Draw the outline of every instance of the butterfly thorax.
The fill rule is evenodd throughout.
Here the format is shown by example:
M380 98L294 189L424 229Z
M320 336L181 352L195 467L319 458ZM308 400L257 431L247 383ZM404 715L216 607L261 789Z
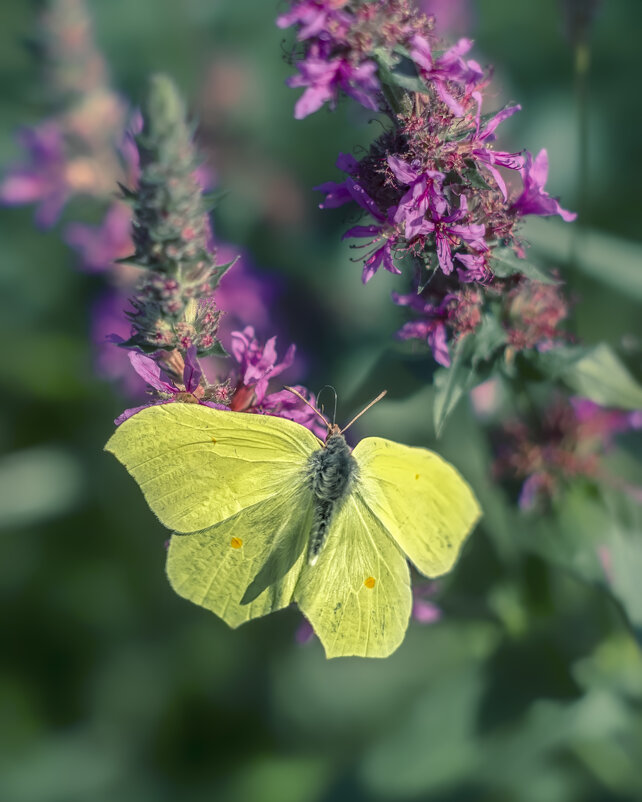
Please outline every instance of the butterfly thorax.
M313 453L308 461L308 481L315 498L314 516L309 545L308 558L310 564L314 564L325 542L331 521L343 501L349 493L358 470L357 462L352 455L343 435L333 432L326 440L325 447Z

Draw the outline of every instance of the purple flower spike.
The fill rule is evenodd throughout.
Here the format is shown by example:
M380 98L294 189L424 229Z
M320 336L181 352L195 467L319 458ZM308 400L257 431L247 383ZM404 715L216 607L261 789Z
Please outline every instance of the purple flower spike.
M549 216L557 214L566 222L570 222L576 219L577 214L563 209L557 200L549 195L544 189L548 174L548 159L546 150L542 149L533 162L531 153L526 153L526 162L524 168L520 170L524 186L523 192L511 206L511 211L522 216L530 214L542 216Z
M366 60L356 67L344 58L335 58L328 60L320 55L319 46L312 46L306 59L297 65L300 74L287 79L287 85L294 88L304 87L305 91L295 105L295 119L302 119L319 109L328 101L333 109L340 89L367 108L376 111L378 107L377 94L380 88L379 82L376 76L376 63Z

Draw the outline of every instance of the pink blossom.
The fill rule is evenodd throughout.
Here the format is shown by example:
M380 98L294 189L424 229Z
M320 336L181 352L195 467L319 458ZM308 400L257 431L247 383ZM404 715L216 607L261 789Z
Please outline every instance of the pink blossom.
M67 243L79 253L81 267L89 272L98 272L113 267L113 263L118 259L131 254L133 250L131 235L131 209L125 204L118 202L110 206L101 224L96 226L80 223L72 223L65 229L64 238Z
M498 165L509 169L520 170L524 167L525 159L521 153L515 153L494 150L490 145L495 139L495 131L499 124L521 109L520 105L511 106L502 110L481 125L481 97L479 97L476 129L471 137L472 155L477 161L483 163L496 181L505 201L508 195L504 179L494 165Z
M410 48L410 55L425 80L433 84L439 97L456 117L461 117L465 116L465 108L457 98L452 94L451 86L456 86L460 97L470 94L483 77L483 71L478 63L473 60L465 60L461 57L471 49L473 43L471 39L462 38L453 46L443 53L441 57L434 59L428 39L416 33L411 39Z
M43 227L48 228L55 224L64 206L72 194L65 174L66 160L64 135L57 121L49 120L35 127L23 129L18 135L18 140L27 153L27 162L23 165L10 170L0 185L0 202L8 206L37 203L36 222Z
M398 339L417 339L424 340L430 347L435 361L445 367L450 367L451 362L447 342L447 334L446 323L448 319L448 308L455 295L448 294L438 306L431 305L415 293L404 295L392 293L392 301L398 305L411 307L422 315L422 319L407 322L397 333Z
M339 91L342 90L367 108L373 110L378 110L377 94L380 88L376 73L377 67L373 61L365 61L356 67L346 59L339 57L328 60L320 55L319 49L316 45L311 47L306 59L297 64L300 75L293 76L287 80L288 86L295 88L304 87L305 91L295 105L295 119L302 119L321 108L328 101L331 107L335 107Z
M252 413L273 415L290 419L305 426L320 436L325 436L326 428L314 411L315 403L315 396L299 385L294 386L310 403L311 407L302 402L297 396L285 389L269 394L267 390L269 381L282 373L294 363L296 348L293 344L288 349L280 362L276 350L276 337L269 338L263 346L255 337L253 326L248 326L242 331L233 332L231 349L232 355L239 365L238 376L230 406L232 410Z
M239 365L239 382L244 386L253 388L255 396L254 405L260 405L265 397L269 380L281 373L293 364L296 347L291 344L281 362L278 362L276 347L276 336L269 338L262 347L255 337L254 328L247 325L243 331L233 332L231 336L231 351L232 355Z
M148 406L177 402L191 402L219 409L225 409L220 405L204 400L199 392L202 375L202 371L196 357L196 346L191 346L186 352L184 361L183 380L183 387L178 387L163 371L160 366L155 360L136 351L129 351L128 355L132 366L138 375L152 388L165 396L147 404L126 410L114 421L117 426Z
M549 195L544 189L548 174L548 158L546 149L542 149L533 162L531 154L527 152L524 169L520 169L524 187L522 193L512 205L510 210L514 213L522 216L532 214L541 216L560 215L565 222L576 220L577 214L563 209L557 200Z
M347 4L348 0L303 0L294 4L292 9L277 18L276 23L279 28L286 28L296 24L301 26L297 36L300 41L332 32L333 38L340 36L350 26L350 16L338 10Z
M405 224L405 236L407 240L412 240L418 234L428 208L432 208L437 214L443 214L447 208L447 202L443 194L443 183L446 175L438 171L428 170L420 170L393 156L388 156L387 161L396 179L402 184L408 185L409 189L403 196L399 202L394 215L395 222Z
M466 217L468 210L465 196L461 195L460 200L460 209L448 215L441 215L437 213L433 213L432 219L425 219L417 229L417 234L423 235L431 233L434 235L438 259L441 270L446 276L453 272L453 258L451 249L462 241L479 251L487 249L483 239L485 232L485 226L481 224L459 224L458 221Z

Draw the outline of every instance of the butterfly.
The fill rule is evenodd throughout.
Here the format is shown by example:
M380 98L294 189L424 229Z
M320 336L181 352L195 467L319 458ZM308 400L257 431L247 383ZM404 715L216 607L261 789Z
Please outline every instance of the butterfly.
M339 427L329 423L325 443L304 426L285 418L221 410L197 404L174 403L147 407L121 424L105 446L125 467L141 488L147 503L165 527L173 530L167 557L167 576L176 593L211 611L232 627L296 603L322 642L327 658L342 656L387 657L401 644L407 628L412 604L408 559L425 576L434 577L450 571L466 538L481 514L472 490L455 468L434 452L376 437L366 437L351 451Z

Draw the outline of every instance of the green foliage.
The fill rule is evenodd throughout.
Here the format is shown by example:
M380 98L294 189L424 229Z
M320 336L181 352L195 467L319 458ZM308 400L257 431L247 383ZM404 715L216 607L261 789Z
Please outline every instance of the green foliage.
M642 387L632 376L613 350L607 344L601 344L592 349L578 360L573 362L564 376L564 380L577 394L584 396L601 405L632 410L642 409Z

